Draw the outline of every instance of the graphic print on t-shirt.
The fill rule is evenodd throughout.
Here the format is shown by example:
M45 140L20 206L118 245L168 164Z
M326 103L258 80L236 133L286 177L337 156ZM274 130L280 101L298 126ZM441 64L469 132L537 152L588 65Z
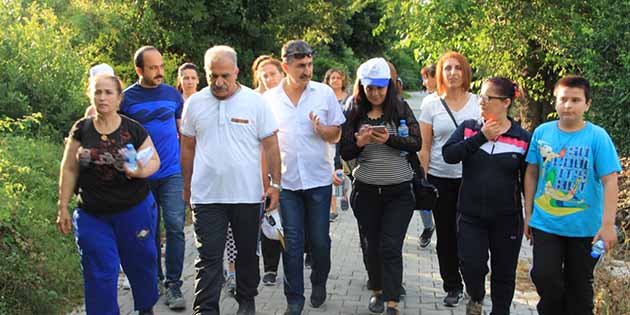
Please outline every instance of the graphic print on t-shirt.
M92 163L98 175L97 180L104 182L113 180L116 175L121 175L120 172L124 172L124 157L122 153L125 144L131 142L131 134L126 130L121 130L119 133L119 139L113 138L106 138L106 140L100 140L95 147L85 147L81 146L78 151L78 160L81 166L87 167ZM114 168L109 167L111 164Z
M539 197L535 199L535 203L544 211L551 215L558 216L564 216L578 212L583 211L589 207L585 202L584 192L585 186L584 184L588 176L590 148L585 146L563 146L559 152L554 152L551 145L540 139L537 144L540 155L543 159L542 170L541 176L544 178L544 191Z

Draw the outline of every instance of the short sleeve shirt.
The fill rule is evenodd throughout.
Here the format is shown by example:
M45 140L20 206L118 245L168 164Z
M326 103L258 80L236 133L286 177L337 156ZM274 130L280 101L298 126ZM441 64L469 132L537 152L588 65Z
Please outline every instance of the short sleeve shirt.
M77 155L77 159L79 163L79 175L77 185L79 198L78 203L79 208L94 214L106 214L120 212L132 207L144 200L149 192L148 180L137 178L128 179L124 173L124 157L121 149L125 148L128 143L133 144L135 148L140 148L148 136L147 132L138 122L121 115L122 120L118 129L108 135L102 135L97 132L94 126L92 117L83 118L75 123L70 132L70 137L80 142L80 146Z
M145 88L137 83L131 86L124 91L124 97L120 107L120 112L141 123L150 135L160 158L160 169L149 178L151 180L156 180L181 173L179 140L176 121L181 118L183 103L183 99L180 93L174 88L165 84L161 84L155 88Z
M191 204L226 203L230 204L241 203L260 203L263 195L261 172L261 140L273 135L277 128L275 119L268 105L260 95L247 87L241 86L239 90L228 99L220 100L213 96L208 86L192 96L185 103L181 129L182 135L195 138L196 142L191 183Z
M530 226L554 234L571 237L592 237L596 235L601 225L603 214L603 186L600 178L622 170L617 153L611 139L604 129L589 122L580 130L573 132L565 132L558 128L558 121L552 121L539 126L534 132L526 159L529 164L537 165L539 171Z
M421 107L420 122L426 123L432 125L433 132L433 136L428 173L433 176L447 178L462 178L462 166L461 162L457 164L447 164L444 160L442 154L442 148L456 128L455 124L442 104L438 95L434 93L424 97ZM477 94L470 94L467 103L458 111L451 111L458 125L465 120L472 119L477 120L480 116L479 102Z
M329 157L335 155L328 152L334 148L330 146L320 136L316 134L309 118L309 113L313 112L320 117L320 124L328 126L339 126L345 122L345 117L333 91L329 86L318 82L310 81L299 99L297 106L293 104L283 89L284 80L278 86L266 92L263 96L271 106L273 112L278 122L279 128L278 137L282 160L282 188L292 190L302 190L325 186L332 184L332 176L333 162Z

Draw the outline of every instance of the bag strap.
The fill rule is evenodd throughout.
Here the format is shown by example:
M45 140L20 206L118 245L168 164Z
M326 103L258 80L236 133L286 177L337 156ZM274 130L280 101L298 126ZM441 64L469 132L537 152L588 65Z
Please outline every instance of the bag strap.
M454 116L451 111L444 99L440 97L439 100L440 98L441 103L449 115L455 125L456 129L458 126L458 124L455 119Z

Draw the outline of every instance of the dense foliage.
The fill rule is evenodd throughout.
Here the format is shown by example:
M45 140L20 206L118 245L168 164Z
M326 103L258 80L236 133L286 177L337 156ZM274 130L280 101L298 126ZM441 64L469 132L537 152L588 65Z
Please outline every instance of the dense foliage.
M519 111L520 118L526 127L532 129L546 119L554 110L552 104L552 90L557 79L566 74L575 73L583 75L591 81L594 88L594 100L589 115L593 121L607 129L612 135L620 151L630 153L630 138L623 136L630 126L630 81L626 75L630 70L630 7L629 1L598 0L581 2L540 0L528 1L499 0L495 1L463 0L428 1L413 0L389 1L387 13L383 21L383 28L395 28L402 40L400 46L414 48L416 58L422 63L434 62L443 52L450 50L458 51L466 55L474 69L477 89L482 78L497 75L507 76L517 81L526 92Z

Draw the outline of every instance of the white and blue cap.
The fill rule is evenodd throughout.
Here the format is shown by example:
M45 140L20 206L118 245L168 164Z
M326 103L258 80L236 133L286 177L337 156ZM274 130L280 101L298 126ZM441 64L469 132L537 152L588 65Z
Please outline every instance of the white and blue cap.
M387 62L382 58L372 58L360 65L357 71L357 76L360 80L363 86L374 86L383 87L388 86L391 76L390 69Z
M89 73L89 77L92 78L99 74L108 74L115 75L113 68L109 65L105 63L101 63L90 68Z

